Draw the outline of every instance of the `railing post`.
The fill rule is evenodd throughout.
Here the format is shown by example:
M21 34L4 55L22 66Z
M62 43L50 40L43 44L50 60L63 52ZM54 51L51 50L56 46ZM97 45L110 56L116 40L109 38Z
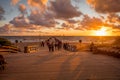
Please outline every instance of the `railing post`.
M24 49L24 53L29 53L28 46L25 46Z

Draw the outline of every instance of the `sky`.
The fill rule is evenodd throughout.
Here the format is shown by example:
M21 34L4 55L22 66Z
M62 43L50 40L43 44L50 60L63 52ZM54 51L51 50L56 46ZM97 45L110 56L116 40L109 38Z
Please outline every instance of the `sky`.
M120 36L120 0L0 0L0 36L39 36L37 35L46 36L92 36Z

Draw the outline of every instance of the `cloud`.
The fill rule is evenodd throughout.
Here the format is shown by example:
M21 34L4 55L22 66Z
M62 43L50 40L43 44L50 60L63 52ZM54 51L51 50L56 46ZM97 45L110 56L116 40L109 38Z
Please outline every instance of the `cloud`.
M66 22L73 24L81 22L78 20L69 19L65 21L68 21Z
M78 11L76 7L75 7L71 4L71 0L58 0L54 1L51 1L51 5L50 10L51 10L56 14L56 18L61 19L66 19L75 17L79 17L82 13L79 11Z
M0 31L1 35L3 33L9 33L10 29L11 29L11 25L9 24L5 24L4 26L0 27Z
M91 4L89 5L97 11L97 12L102 13L113 13L120 12L120 0L87 0L88 4Z
M14 19L9 22L14 25L16 27L23 27L31 25L29 23L29 19L25 17L22 15L15 17Z
M69 25L65 23L64 23L60 26L65 27L69 27Z
M14 5L15 5L21 0L11 0L11 4Z
M0 20L3 20L4 18L3 14L4 15L5 14L5 10L0 6Z
M72 29L74 29L74 24L64 23L60 26L62 26L61 30L62 28L67 30Z
M85 30L98 30L102 28L103 26L109 28L107 29L111 29L115 30L113 29L118 30L120 29L120 16L116 14L112 13L113 14L109 14L105 19L103 16L100 16L100 18L94 17L89 17L88 15L84 15L84 17L79 23L80 27L79 25L76 29Z
M31 24L44 26L49 27L54 27L56 23L54 19L54 14L50 13L51 12L46 12L43 14L41 13L37 10L33 10L28 18L29 18Z
M78 10L72 5L70 0L65 1L63 0L58 0L54 1L50 1L49 3L49 6L47 8L44 12L40 12L42 11L35 9L33 10L32 8L30 16L28 17L30 21L31 24L39 25L49 27L55 27L56 23L57 24L55 20L56 19L60 19L67 20L72 23L74 21L70 20L69 19L69 18L78 17L82 14L81 13L80 11L76 11ZM39 2L34 1L36 2L31 3L31 5L36 7L40 7L42 6L39 6L43 4L44 6L46 2L47 4L47 0L37 0ZM30 2L34 0L28 0ZM44 4L41 2L42 1L44 1L44 3Z
M113 14L109 14L107 17L107 21L110 23L116 23L120 24L120 16L116 14L112 13Z
M47 0L27 0L28 5L31 5L29 6L39 8L40 11L41 9L41 12L45 10L47 2L49 1Z
M54 19L55 17L54 13L51 11L47 9L47 6L48 0L27 0L29 5L34 8L31 8L31 12L29 16L28 15L28 19L29 19L31 24L38 25L46 27L54 27L56 23Z
M54 26L58 23L54 20L57 19L64 19L64 20L69 22L70 23L75 23L75 21L74 20L70 20L69 18L78 17L82 14L81 12L77 10L77 8L72 5L70 0L65 1L63 0L56 0L52 1L52 0L51 1L45 0L27 0L28 5L31 6L30 13L30 15L26 17L22 16L18 16L14 18L14 19L10 21L10 23L17 27L21 27L20 26L22 27L27 26L32 24L33 25L38 25L46 27L56 27ZM25 5L23 4L19 4L19 10L22 14L23 16L26 12L27 14L27 9ZM48 3L50 4L47 4Z
M41 26L31 25L28 27L17 27L13 25L9 24L5 24L4 26L0 27L0 36L2 34L3 35L38 35L40 31L41 32L42 32L41 29L42 27ZM34 33L35 34L33 34L33 33Z
M104 25L112 28L113 29L120 29L120 16L118 14L112 13L107 15L105 20Z
M80 27L83 27L84 29L91 30L96 30L101 28L104 24L102 20L98 18L94 17L92 18L87 15L86 16L85 14L83 19L80 23Z
M26 8L27 7L23 4L20 4L19 7L19 11L23 14L27 13Z

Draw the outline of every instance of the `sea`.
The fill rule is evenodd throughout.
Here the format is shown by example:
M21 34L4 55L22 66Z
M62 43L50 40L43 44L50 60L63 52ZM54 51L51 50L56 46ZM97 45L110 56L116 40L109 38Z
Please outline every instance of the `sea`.
M94 42L98 43L102 42L106 43L110 43L115 42L113 41L117 38L114 36L0 36L0 37L5 38L12 42L13 43L16 41L14 40L18 40L20 42L38 42L46 40L51 37L54 37L62 41L67 42L79 42L80 39L82 42L83 43L87 43Z

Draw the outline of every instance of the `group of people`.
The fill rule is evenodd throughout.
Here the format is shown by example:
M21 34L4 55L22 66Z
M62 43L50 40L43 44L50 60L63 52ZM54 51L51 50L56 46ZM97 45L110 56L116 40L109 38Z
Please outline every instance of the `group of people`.
M52 52L56 50L60 50L62 47L62 41L61 41L58 39L54 37L52 37L48 39L47 38L46 43L48 48L50 52Z
M40 43L41 47L44 47L45 45L46 44L50 52L52 52L56 50L60 50L62 48L65 50L69 51L73 51L73 52L77 50L76 46L68 43L66 42L67 43L62 43L62 41L61 41L55 37L51 37L49 38L45 41L41 41ZM95 46L93 42L92 41L89 47L90 51L94 51L92 50L95 49ZM82 41L83 40L79 40L80 44Z
M60 50L62 47L62 41L61 41L58 39L54 37L51 37L47 39L48 40L42 41L40 42L40 46L43 47L44 47L46 44L50 52L52 52L56 50Z
M64 43L63 46L64 49L70 51L76 51L76 46L72 45L71 45L68 43Z
M56 50L60 50L62 48L65 50L72 51L76 51L76 46L74 45L72 45L68 43L61 43L63 42L55 37L51 37L47 39L48 40L42 41L40 42L40 46L43 47L46 45L47 45L49 52L54 52Z
M65 50L72 51L76 51L76 46L72 45L71 45L68 43L61 43L63 42L55 37L51 37L49 38L45 41L41 41L40 43L41 47L44 47L45 45L46 44L48 48L49 52L54 52L56 50L60 50L62 48Z

